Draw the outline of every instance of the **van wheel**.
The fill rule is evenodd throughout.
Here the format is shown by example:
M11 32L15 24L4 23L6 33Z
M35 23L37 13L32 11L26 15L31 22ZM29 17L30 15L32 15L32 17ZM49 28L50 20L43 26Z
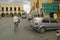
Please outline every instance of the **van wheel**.
M40 28L39 31L40 33L44 33L46 31L44 27Z

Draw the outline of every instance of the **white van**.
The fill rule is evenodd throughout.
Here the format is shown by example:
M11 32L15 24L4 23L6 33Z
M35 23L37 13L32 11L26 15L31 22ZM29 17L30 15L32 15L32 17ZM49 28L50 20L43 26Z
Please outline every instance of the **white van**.
M47 30L52 30L55 29L53 30L57 29L55 30L60 29L60 22L57 21L53 19L48 19L37 17L36 17L32 19L31 22L30 26L35 30L38 30L38 32L43 33Z

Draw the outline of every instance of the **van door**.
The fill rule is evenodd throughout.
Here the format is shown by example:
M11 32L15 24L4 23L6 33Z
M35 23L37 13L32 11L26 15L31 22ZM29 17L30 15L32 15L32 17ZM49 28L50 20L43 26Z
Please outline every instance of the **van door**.
M44 24L44 27L49 28L50 26L49 20L43 20L42 23L43 26Z
M51 24L50 22L51 26L51 28L56 29L59 27L59 23L55 20L51 20Z

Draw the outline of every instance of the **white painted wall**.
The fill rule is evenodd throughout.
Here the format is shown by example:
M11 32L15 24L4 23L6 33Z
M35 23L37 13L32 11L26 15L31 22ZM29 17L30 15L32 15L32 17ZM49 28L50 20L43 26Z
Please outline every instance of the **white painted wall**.
M30 4L30 2L26 1L25 2L27 3L23 4L23 9L26 13L27 11L27 14L29 14L31 9Z

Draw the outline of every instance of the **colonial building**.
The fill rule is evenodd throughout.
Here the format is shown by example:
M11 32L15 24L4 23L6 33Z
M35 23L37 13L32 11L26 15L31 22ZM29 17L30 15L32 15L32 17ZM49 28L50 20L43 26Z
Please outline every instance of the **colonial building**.
M0 3L0 13L2 17L5 16L12 16L16 14L18 14L18 15L22 13L23 11L23 5L19 3Z
M40 9L42 8L42 4L45 3L51 3L55 0L32 0L31 7L34 12L35 12Z

